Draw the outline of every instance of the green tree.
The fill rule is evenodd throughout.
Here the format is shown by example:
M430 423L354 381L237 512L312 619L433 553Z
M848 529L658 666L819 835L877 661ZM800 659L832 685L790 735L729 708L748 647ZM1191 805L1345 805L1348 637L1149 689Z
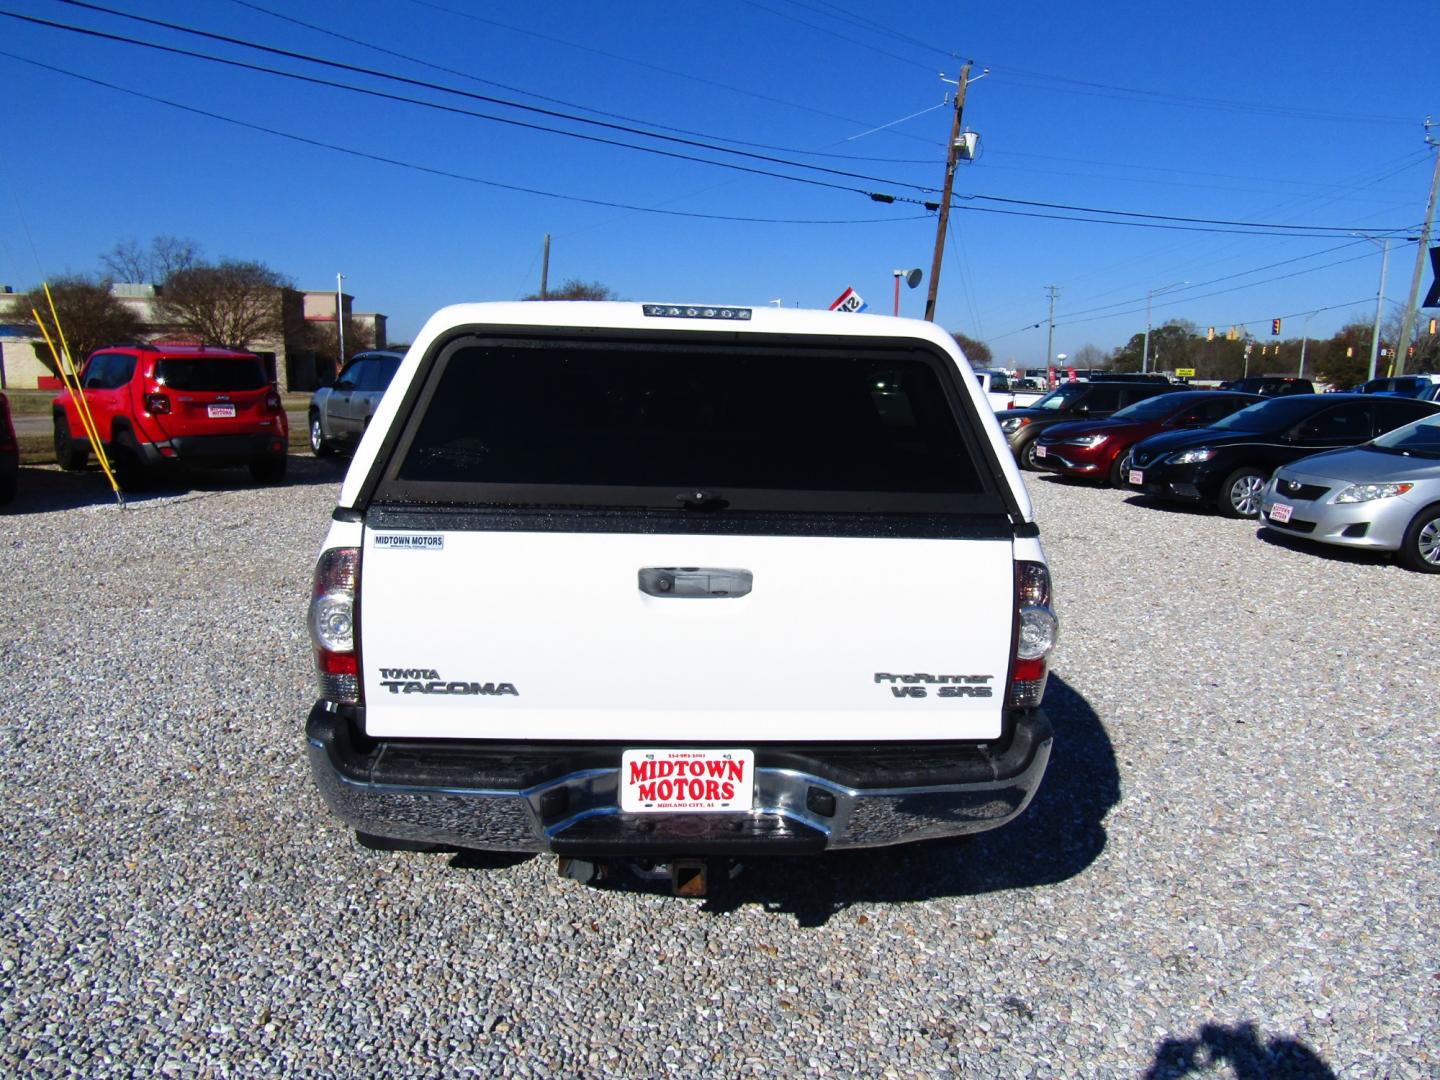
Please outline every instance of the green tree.
M1314 369L1320 378L1337 386L1348 386L1364 381L1367 377L1373 328L1371 324L1357 321L1346 324L1320 349L1307 351L1307 366L1313 352L1318 351L1322 354L1314 360Z
M138 339L144 330L144 322L138 313L110 294L110 281L86 276L65 276L48 283L59 318L59 327L77 369L93 350L103 345ZM13 300L12 309L15 320L27 333L40 337L42 325L57 349L61 349L61 338L43 288L38 286ZM43 363L58 376L50 349L41 347L37 351ZM37 325L32 311L40 313L41 323Z
M1152 327L1149 337L1149 371L1171 371L1180 367L1196 367L1201 354L1199 347L1205 340L1198 335L1195 324L1182 320L1173 320L1157 327ZM1145 335L1141 332L1136 334L1124 345L1117 348L1111 355L1111 369L1120 372L1139 372L1143 367Z
M979 369L989 367L993 361L993 354L991 348L986 344L959 331L952 331L951 335L959 345L972 367Z
M548 289L543 298L539 293L525 296L524 300L562 300L607 301L619 299L609 287L597 281L585 281L574 277L567 280L556 289Z
M205 343L240 349L250 348L255 342L282 337L285 329L282 293L293 288L291 280L260 262L223 260L215 264L197 262L168 276L161 285L158 309L162 319Z

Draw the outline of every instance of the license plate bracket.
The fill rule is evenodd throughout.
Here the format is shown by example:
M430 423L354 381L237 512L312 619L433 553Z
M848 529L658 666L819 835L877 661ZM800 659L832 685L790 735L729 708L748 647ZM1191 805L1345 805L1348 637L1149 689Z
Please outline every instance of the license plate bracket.
M1130 484L1140 486L1144 484L1144 471L1137 469L1131 469L1129 472L1128 481Z
M236 416L236 407L232 404L225 404L223 405L211 405L207 406L207 415L211 418L232 418Z
M621 811L629 813L742 813L752 811L754 800L754 750L742 748L647 748L626 749L622 755L619 798Z
M1281 503L1277 503L1272 506L1269 512L1268 516L1270 520L1280 523L1289 523L1294 508L1289 505Z

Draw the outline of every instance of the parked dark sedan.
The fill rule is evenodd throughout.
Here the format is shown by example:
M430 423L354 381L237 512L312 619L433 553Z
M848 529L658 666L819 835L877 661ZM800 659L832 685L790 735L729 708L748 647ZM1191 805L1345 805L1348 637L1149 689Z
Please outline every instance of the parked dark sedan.
M1168 384L1144 382L1097 381L1065 383L1048 393L1032 406L1003 411L997 417L1011 449L1022 468L1037 470L1041 467L1036 455L1036 438L1044 428L1069 421L1106 417L1135 402L1182 389Z
M1440 412L1440 405L1401 398L1347 394L1307 394L1273 398L1241 410L1207 428L1159 433L1134 445L1125 481L1130 489L1163 499L1214 504L1224 514L1235 517L1258 517L1263 489L1275 468L1323 450L1354 446L1409 422Z
M1034 459L1040 468L1071 477L1098 479L1118 488L1124 486L1125 457L1135 443L1163 431L1206 427L1247 406L1265 400L1258 395L1218 391L1178 391L1134 402L1107 418L1058 424L1042 431L1035 443Z

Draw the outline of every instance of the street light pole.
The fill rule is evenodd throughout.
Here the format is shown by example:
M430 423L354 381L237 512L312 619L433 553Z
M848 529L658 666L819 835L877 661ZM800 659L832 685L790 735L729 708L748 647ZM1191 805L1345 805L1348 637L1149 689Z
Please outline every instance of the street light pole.
M1147 313L1146 328L1142 353L1142 374L1148 373L1149 345L1151 330L1151 303L1154 295L1158 295L1168 291L1189 285L1188 281L1182 281L1157 289L1147 290Z
M1305 373L1305 364L1306 350L1308 343L1308 327L1309 321L1319 312L1313 311L1306 316L1302 326L1302 347L1300 355L1299 366L1297 374L1297 378L1303 378Z
M1385 285L1388 262L1388 253L1390 241L1388 237L1382 240L1356 233L1365 239L1381 245L1382 257L1376 303L1376 310L1372 334L1372 339L1367 381L1376 379L1378 354L1379 350Z
M923 271L919 268L907 269L896 269L892 271L895 279L894 292L894 303L893 314L898 317L899 313L900 285L902 278L912 290L917 286L923 275Z

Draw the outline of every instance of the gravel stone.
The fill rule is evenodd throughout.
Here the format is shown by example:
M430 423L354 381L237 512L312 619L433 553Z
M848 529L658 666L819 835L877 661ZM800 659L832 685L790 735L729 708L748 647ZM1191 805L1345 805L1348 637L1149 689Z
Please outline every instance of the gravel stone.
M1045 704L1058 731L1049 776L1022 819L957 847L916 847L754 863L713 899L687 902L638 887L592 888L556 877L553 859L368 852L329 815L307 775L302 728L314 691L303 617L310 572L344 466L295 456L285 486L256 490L243 473L216 473L115 506L98 475L25 468L0 541L7 616L0 624L0 1073L8 1075L641 1077L1440 1077L1440 946L1435 689L1440 671L1428 617L1440 580L1404 572L1380 557L1327 553L1264 538L1256 526L1041 477L1028 478L1055 578L1062 635Z

